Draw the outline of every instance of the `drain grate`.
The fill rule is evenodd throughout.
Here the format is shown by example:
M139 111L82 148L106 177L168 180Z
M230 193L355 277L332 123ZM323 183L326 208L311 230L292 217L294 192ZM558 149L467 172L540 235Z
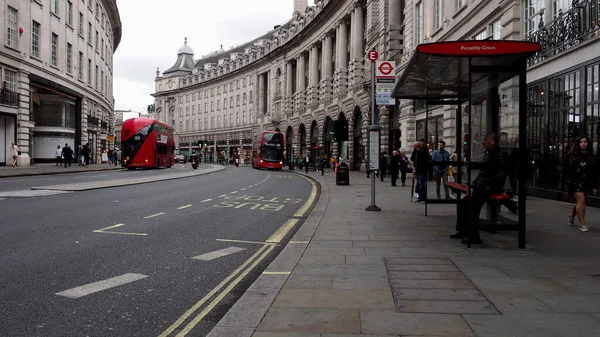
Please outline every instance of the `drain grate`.
M305 219L308 217L306 216L290 216L289 219L296 219L300 220Z

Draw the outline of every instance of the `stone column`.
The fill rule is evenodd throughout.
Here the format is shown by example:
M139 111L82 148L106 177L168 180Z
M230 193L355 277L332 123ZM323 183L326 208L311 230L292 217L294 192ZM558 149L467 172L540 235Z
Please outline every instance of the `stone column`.
M304 53L300 53L297 59L297 72L296 70L297 83L295 96L295 100L296 110L300 114L304 113L305 109L305 104L306 100L305 95L306 82L305 79L306 59Z
M354 10L351 11L350 24L350 59L354 61L354 51L355 29L355 14Z
M332 64L332 38L331 33L326 33L326 34L322 41L322 69L320 85L320 102L323 106L327 106L331 103L332 99L332 75L333 77L332 69L333 65Z
M362 86L362 79L364 72L364 62L365 56L364 54L363 31L364 22L363 17L363 8L361 3L356 3L356 6L354 10L353 30L354 35L352 40L353 50L353 56L350 67L350 84L355 92L362 89L358 86Z
M30 91L29 72L22 70L20 70L17 75L17 79L18 81L16 91L19 95L18 108L16 119L17 126L16 143L22 154L18 156L17 163L18 166L29 166L33 158L33 128L35 124L34 122L30 122L30 114L32 114L30 103ZM6 163L12 164L12 159L7 155ZM11 140L7 140L6 143L7 147L11 145ZM7 123L11 119L6 119Z
M262 116L264 114L265 110L265 101L264 90L265 92L264 74L259 74L257 79L258 87L258 116Z
M287 62L286 69L286 110L285 116L287 117L292 116L294 111L293 106L293 66L291 60Z
M337 57L336 70L334 81L334 95L340 100L346 96L347 92L347 78L348 80L347 71L348 64L347 51L347 43L348 37L347 26L347 22L344 18L339 22L338 33L336 40L338 41L338 47L336 53Z
M311 47L310 51L309 60L309 85L307 95L308 103L311 109L314 110L318 108L319 91L318 70L318 48L316 44Z
M387 54L389 59L394 59L400 54L403 47L402 42L403 42L402 29L402 13L403 9L401 0L389 0L389 23L388 32L385 45Z

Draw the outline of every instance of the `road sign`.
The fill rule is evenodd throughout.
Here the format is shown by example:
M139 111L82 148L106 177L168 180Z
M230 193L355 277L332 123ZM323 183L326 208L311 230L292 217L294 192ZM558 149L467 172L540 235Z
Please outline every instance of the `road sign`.
M376 66L376 77L377 79L386 78L395 78L395 62L393 61L377 61Z
M369 50L367 54L367 58L373 63L377 61L378 57L378 52L375 50Z

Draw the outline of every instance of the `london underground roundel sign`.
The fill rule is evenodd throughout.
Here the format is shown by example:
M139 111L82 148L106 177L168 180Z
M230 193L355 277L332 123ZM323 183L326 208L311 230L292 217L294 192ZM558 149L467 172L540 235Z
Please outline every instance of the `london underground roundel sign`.
M389 62L385 61L380 64L378 68L379 72L383 75L388 75L393 71L393 67Z

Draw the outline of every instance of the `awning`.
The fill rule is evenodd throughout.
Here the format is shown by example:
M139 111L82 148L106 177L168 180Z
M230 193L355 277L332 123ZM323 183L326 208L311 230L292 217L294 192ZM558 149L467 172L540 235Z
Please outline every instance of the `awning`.
M504 70L509 69L518 72L517 66L521 60L539 51L541 46L537 43L520 41L469 40L467 41L454 41L420 44L408 63L392 93L392 97L400 99L459 100L467 99L469 85L488 75L477 71L484 69L499 69L503 70L498 72L500 76L506 76L505 81L513 77ZM469 73L471 73L471 83L469 83Z

